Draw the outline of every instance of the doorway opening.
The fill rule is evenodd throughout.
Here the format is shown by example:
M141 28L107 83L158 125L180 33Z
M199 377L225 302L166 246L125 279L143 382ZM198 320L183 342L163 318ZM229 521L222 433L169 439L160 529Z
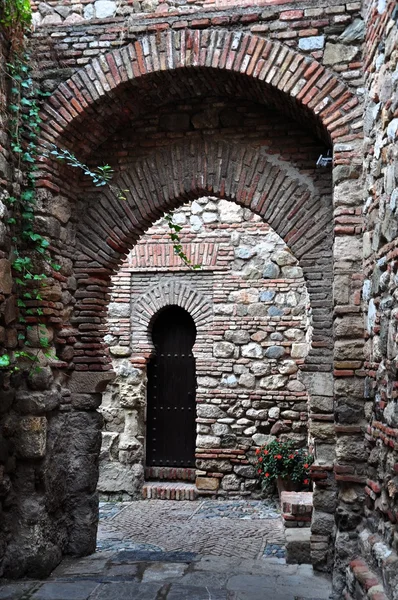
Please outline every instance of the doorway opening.
M177 306L169 306L155 316L152 331L152 339L155 351L148 364L147 405L146 466L151 467L182 468L195 466L195 447L196 429L195 418L196 414L195 403L196 376L195 361L192 350L196 337L196 328L193 320L187 311Z

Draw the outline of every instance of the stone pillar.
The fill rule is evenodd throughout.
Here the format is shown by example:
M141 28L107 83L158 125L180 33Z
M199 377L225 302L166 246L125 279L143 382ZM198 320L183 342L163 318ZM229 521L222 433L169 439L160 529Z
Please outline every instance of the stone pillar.
M337 598L341 598L347 562L354 557L357 551L358 526L363 510L363 487L366 481L366 452L364 446L365 420L363 393L364 372L363 367L363 349L364 339L361 309L362 263L362 226L361 159L359 142L337 145L335 149L334 186L335 230L334 255L334 352L336 457L334 467L335 478L338 485L338 494L335 521L334 592Z

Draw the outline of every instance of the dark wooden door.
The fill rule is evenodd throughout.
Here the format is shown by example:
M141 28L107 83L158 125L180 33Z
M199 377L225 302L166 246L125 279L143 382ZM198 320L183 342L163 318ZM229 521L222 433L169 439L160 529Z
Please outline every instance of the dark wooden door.
M173 305L160 313L153 324L152 337L156 352L148 364L147 409L147 466L182 467L193 467L195 463L196 411L195 401L196 389L195 362L192 350L196 335L196 330L193 320L185 310Z

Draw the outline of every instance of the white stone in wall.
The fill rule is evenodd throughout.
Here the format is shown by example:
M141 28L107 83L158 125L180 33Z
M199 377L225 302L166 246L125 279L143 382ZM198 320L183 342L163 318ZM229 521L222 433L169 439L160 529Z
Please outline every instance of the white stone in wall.
M282 374L284 375L296 373L298 369L298 367L295 361L291 360L285 360L278 364L278 371Z
M173 216L173 221L175 225L181 226L185 225L187 220L186 214L185 214L182 212L176 212Z
M242 346L242 355L243 357L252 358L262 358L263 354L263 348L258 344L254 342L249 343L249 344Z
M252 436L253 441L256 446L260 446L269 444L269 443L275 439L275 437L276 436L257 433L256 434Z
M218 204L219 213L221 222L230 224L235 223L241 223L243 216L243 209L238 205L232 202L224 200L220 200Z
M219 380L215 378L207 376L203 377L198 377L197 380L198 385L203 387L204 388L214 388L218 386Z
M269 418L274 419L278 419L280 415L280 408L278 407L271 407L268 412L268 414Z
M234 305L232 304L223 304L219 303L221 304L214 304L213 308L214 314L227 315L232 315L234 311Z
M191 212L193 215L197 215L202 213L203 211L203 206L200 205L196 200L192 202L191 207Z
M220 358L229 358L233 356L235 348L234 344L227 342L216 342L213 346L213 353L215 357Z
M291 350L291 354L292 358L303 358L307 356L309 349L308 344L304 343L293 343L292 346Z
M280 389L284 387L286 383L286 377L282 375L270 375L272 376L265 377L260 380L260 387L267 389L273 390Z
M204 212L202 215L203 222L207 224L217 222L218 218L217 213L215 212Z
M221 445L221 441L220 437L216 436L206 435L198 435L196 441L196 446L199 448L217 448Z
M250 367L250 371L255 375L260 377L262 376L269 375L271 371L271 367L270 363L260 362L254 362Z
M230 293L228 299L230 302L239 303L250 304L258 301L259 294L259 290L255 288L247 288L249 289L244 289L236 291Z
M112 17L115 13L117 8L116 3L112 0L97 0L94 4L96 16L99 19L103 18Z
M280 251L272 255L272 260L282 267L284 266L295 265L297 264L297 260L290 252L284 251Z
M226 413L218 407L211 404L206 404L202 403L197 405L197 416L201 418L217 419L218 420L222 419L226 419Z
M197 215L193 215L190 217L190 221L191 227L194 232L198 232L201 231L203 224L201 219Z
M109 304L108 311L108 315L110 318L127 317L129 316L130 312L130 307L129 303L121 302L113 302Z
M302 330L295 328L285 330L283 335L289 340L291 340L298 341L303 339L305 335L305 334Z

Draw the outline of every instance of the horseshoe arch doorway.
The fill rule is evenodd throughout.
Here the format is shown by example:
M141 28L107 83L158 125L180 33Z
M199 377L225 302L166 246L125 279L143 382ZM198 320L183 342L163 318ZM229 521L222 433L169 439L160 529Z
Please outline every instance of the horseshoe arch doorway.
M155 351L148 364L146 447L146 466L177 468L195 466L196 416L196 366L192 350L196 337L196 329L193 319L186 310L177 306L170 306L157 314L152 327L152 338Z

